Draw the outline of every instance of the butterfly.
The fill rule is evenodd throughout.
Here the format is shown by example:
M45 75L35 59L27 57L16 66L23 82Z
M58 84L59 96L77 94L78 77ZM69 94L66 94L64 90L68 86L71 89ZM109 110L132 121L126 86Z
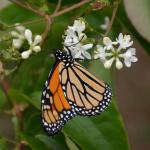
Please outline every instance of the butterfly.
M71 56L71 53L65 53L58 49L55 54L56 61L53 67L50 72L47 80L44 87L41 98L42 106L41 104L42 110L42 125L45 131L51 136L57 134L62 128L66 122L77 115L86 116L91 116L99 114L104 111L109 104L111 100L112 95L112 91L108 84L98 79L90 73Z

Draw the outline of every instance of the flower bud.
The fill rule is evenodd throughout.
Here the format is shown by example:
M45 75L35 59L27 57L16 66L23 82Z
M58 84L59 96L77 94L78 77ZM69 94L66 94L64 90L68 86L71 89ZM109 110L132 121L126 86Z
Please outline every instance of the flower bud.
M104 37L103 40L103 42L106 46L108 50L112 48L112 42L110 38L108 37Z
M15 24L17 26L15 27L17 31L18 30L21 34L22 33L25 31L25 27L21 25L20 26L19 23Z
M118 70L122 69L123 65L121 61L117 58L116 61L116 67Z
M104 66L105 68L109 69L111 66L114 60L114 58L110 58L112 59L105 61Z
M23 44L23 40L21 39L13 39L12 43L13 47L17 49L21 48L22 44Z
M26 59L29 58L29 57L32 52L31 50L28 50L21 53L21 55L22 59Z
M35 43L32 45L37 45L38 44L42 41L42 37L40 35L36 35L33 43Z
M32 42L32 34L31 30L27 29L25 31L25 35L24 35L27 40L29 44L30 46Z
M34 48L33 46L33 51L36 52L36 53L41 51L41 47L39 46L35 46Z
M19 33L15 32L17 31L12 31L11 34L12 36L18 38L20 36Z

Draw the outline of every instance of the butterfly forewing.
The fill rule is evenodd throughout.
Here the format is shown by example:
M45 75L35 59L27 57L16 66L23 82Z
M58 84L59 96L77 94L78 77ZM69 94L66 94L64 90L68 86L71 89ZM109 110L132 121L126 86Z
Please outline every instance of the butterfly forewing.
M57 133L64 125L64 124L76 114L74 110L72 110L71 106L66 99L66 98L62 89L62 87L60 83L59 74L59 70L61 67L60 63L57 63L54 68L49 75L48 80L46 81L44 89L42 95L42 124L44 128L49 135L53 135Z

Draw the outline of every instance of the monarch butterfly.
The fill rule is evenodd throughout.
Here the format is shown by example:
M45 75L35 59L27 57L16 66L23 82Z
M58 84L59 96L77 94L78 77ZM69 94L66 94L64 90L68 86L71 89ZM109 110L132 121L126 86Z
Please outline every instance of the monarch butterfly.
M48 79L46 82L43 90L41 99L42 103L42 124L45 130L49 135L53 135L59 132L67 121L77 115L88 116L99 114L104 111L106 107L107 107L111 100L112 94L110 87L104 82L99 80L85 69L85 68L73 59L71 55L63 52L58 49L55 54L56 60L54 67L51 70L49 74Z

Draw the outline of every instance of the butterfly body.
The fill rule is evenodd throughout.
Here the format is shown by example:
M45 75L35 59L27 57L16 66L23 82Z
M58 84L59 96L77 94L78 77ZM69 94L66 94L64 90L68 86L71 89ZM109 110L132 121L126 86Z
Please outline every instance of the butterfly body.
M111 89L110 88L107 84L102 81L98 80L96 77L91 74L82 66L78 63L72 58L71 54L65 54L59 50L55 52L56 62L53 68L50 73L47 81L46 81L42 95L42 124L44 128L49 135L53 135L59 132L66 122L72 118L77 115L87 116L91 116L102 113L103 112L110 102L112 95Z

